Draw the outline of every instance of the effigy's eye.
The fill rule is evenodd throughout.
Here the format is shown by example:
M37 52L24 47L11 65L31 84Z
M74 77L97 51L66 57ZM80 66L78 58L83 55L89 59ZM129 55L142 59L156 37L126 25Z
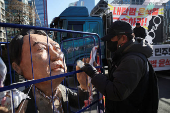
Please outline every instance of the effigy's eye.
M37 51L42 51L47 49L47 47L46 46L42 46L40 47L39 47Z
M62 50L58 47L55 47L55 48L57 51Z
M61 48L57 45L59 44L52 44L53 48L55 51L60 52L61 50Z

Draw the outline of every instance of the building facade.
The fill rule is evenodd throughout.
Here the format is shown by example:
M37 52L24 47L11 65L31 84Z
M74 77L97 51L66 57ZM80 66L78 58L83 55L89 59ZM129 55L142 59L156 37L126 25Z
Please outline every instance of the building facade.
M166 18L164 20L164 26L165 36L169 37L168 38L169 41L170 39L170 1L165 4L164 5L165 9L165 13L164 13Z
M47 7L47 0L33 0L33 1L35 5L35 10L37 14L37 17L35 22L36 26L47 27L48 27L48 22Z
M4 0L0 0L0 22L6 23L4 22L6 22L5 15L5 4ZM6 31L4 27L0 27L0 41L2 42L6 41Z
M32 22L30 20L34 20L32 19L36 17L34 16L35 17L31 16L36 12L34 11L33 10L32 5L29 4L29 1L31 0L4 0L5 2L5 8L6 18L6 22L11 23L20 24L27 25L32 25ZM31 24L29 23L31 22Z
M28 1L29 6L32 7L32 13L29 14L33 16L30 16L33 18L29 18L30 23L28 24L34 26L35 26L35 19L36 21L35 17L36 19L35 7L34 2L32 0Z
M28 16L30 12L29 12L29 9L27 7L23 7L23 13L27 14L23 16L23 19L24 21L21 23L25 25L30 25L30 22L29 19L30 17ZM25 5L30 5L28 4L28 0L17 0L25 4ZM27 15L28 14L28 15Z
M78 1L76 1L71 3L70 2L69 6L77 6Z
M25 19L24 23L22 23L22 24L39 26L43 27L45 27L43 26L48 27L47 24L48 26L47 11L47 0L16 0L21 2L23 2L21 3L27 4L34 9L31 10L33 11L29 11L29 15L30 13L29 17L24 16L26 17L24 17ZM12 0L5 0L5 6L6 10L9 4ZM27 9L23 9L24 12L25 10L25 13L28 13Z

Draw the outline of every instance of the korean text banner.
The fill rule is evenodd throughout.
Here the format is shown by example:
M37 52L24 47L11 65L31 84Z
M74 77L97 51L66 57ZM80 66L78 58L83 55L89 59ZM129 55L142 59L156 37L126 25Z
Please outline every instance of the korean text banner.
M117 20L121 20L129 22L132 26L132 28L134 28L136 23L140 23L140 25L146 29L147 34L146 38L148 41L148 42L152 44L153 43L162 42L163 36L163 20L164 10L163 6L147 5L122 5L112 4L108 4L109 8L113 15L113 22Z
M170 69L170 57L164 56L166 57L151 57L148 59L152 65L155 71L168 70Z
M162 45L154 45L152 46L153 50L153 55L149 58L148 59L152 65L155 71L165 70L169 70L170 68L170 46L169 44L166 44Z

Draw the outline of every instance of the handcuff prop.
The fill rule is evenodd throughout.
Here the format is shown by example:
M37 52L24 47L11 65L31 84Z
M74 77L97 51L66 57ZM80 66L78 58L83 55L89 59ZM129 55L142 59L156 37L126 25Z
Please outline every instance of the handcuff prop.
M152 28L147 34L146 39L150 45L151 44L154 42L152 40L155 38L156 34L155 33L155 29L156 31L158 27L161 23L161 18L159 16L155 16L153 19L154 26L152 26ZM155 21L156 18L160 19L159 20L159 22L157 24ZM153 37L152 37L148 34L153 33Z

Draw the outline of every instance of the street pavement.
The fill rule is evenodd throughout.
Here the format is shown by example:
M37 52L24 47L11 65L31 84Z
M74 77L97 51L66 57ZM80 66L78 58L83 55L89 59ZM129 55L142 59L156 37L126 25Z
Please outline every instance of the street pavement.
M158 80L159 94L159 106L158 113L170 113L170 71L159 71L161 72L156 72L157 76L158 76Z

